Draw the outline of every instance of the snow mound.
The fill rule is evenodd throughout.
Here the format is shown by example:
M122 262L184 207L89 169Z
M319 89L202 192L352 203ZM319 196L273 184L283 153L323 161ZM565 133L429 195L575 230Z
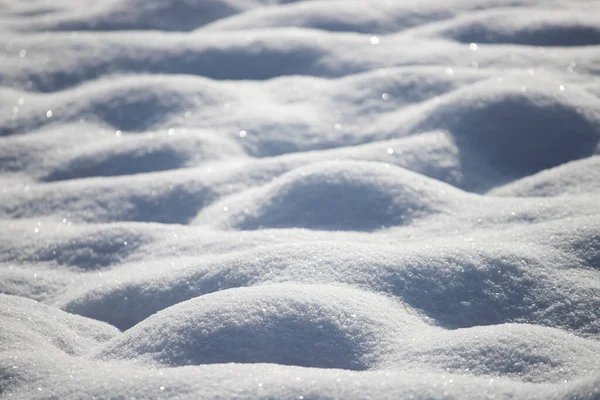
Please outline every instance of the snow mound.
M87 81L115 75L150 73L175 75L179 74L192 75L221 80L264 80L283 75L296 75L339 76L344 74L337 65L329 65L321 60L327 57L327 51L317 44L318 35L315 31L299 35L297 29L290 28L274 37L269 31L258 31L249 36L247 41L240 42L238 34L234 32L208 36L196 33L185 36L149 31L131 32L119 31L107 33L105 39L89 47L88 34L83 33L72 35L57 33L53 42L43 42L23 36L17 39L20 46L26 47L38 57L21 60L21 68L5 71L0 76L3 86L15 87L15 77L30 83L27 88L42 92L54 92L74 87ZM53 63L41 64L35 60L44 57L52 58ZM70 57L56 59L56 52L70 52ZM338 46L342 41L331 38L328 48ZM146 92L149 102L160 95L152 92ZM93 55L103 53L103 58ZM22 90L25 85L16 86Z
M594 14L598 9L592 9L588 12L565 12L564 10L530 9L525 8L522 13L516 17L513 12L503 10L483 12L479 15L474 15L453 20L438 32L439 36L449 37L465 43L509 43L538 46L577 46L596 45L600 44L600 31Z
M480 327L476 327L440 333L434 333L411 343L410 347L404 348L398 345L397 363L421 368L432 367L445 371L464 374L501 376L531 382L561 382L577 377L580 371L586 369L598 371L600 365L594 355L600 350L597 342L579 338L556 329L516 324Z
M413 130L432 129L448 129L455 139L465 162L476 162L506 175L505 180L518 178L577 159L592 156L600 138L600 126L598 122L598 98L575 88L561 92L559 86L552 87L550 82L508 80L500 84L495 80L472 85L442 98Z
M58 15L56 19L43 21L37 29L66 31L81 30L118 30L151 29L173 31L188 31L216 20L230 16L261 4L261 0L178 0L174 1L154 0L150 1L129 0L125 1L110 1L94 4L87 13L83 13L79 10L72 11L68 10Z
M2 239L1 247L3 251L0 261L8 262L12 260L28 263L41 263L50 262L56 265L64 266L84 271L100 269L119 263L135 252L140 246L151 241L151 236L134 228L114 226L102 226L94 228L84 227L69 229L70 222L65 219L61 227L46 229L41 223L38 228L40 234L32 240L30 224L22 223L15 227L11 236L6 235Z
M105 360L116 359L131 359L163 365L174 366L229 362L248 363L273 363L311 367L362 370L375 366L377 358L376 342L380 349L390 336L407 335L423 324L415 317L405 313L399 305L379 296L333 286L281 284L229 290L196 298L164 310L132 328L117 339L107 344L98 357Z
M359 398L373 396L384 398L442 399L450 397L476 400L486 389L502 397L521 396L533 399L586 397L598 386L598 379L593 376L560 383L536 384L499 377L485 377L463 376L415 369L408 371L353 371L334 369L322 369L266 364L237 364L190 366L183 368L138 368L134 370L128 365L104 362L86 363L74 358L68 358L56 355L53 362L47 359L37 361L33 367L24 368L33 359L27 356L7 367L18 366L6 376L12 378L6 388L11 397L35 398L48 392L67 399L80 397L84 387L85 395L96 397L115 397L125 393L145 398L156 398L174 396L190 399L196 397L218 398L225 388L234 388L238 398L296 398L300 397L317 399L332 398ZM55 368L57 361L71 363L69 369ZM75 372L81 386L77 388L68 382L75 377ZM23 385L34 379L37 385Z
M574 220L568 224L564 223L559 226L554 226L548 230L549 236L551 240L547 240L546 242L574 256L589 269L600 269L600 239L597 233L600 226L600 220L596 217L585 216Z
M570 162L551 169L545 170L533 175L494 189L489 192L490 195L505 196L546 196L573 195L597 192L600 188L599 184L600 180L600 156L593 156L585 159ZM586 171L586 175L581 173L582 169Z
M96 122L113 127L114 131L133 132L146 131L153 127L158 127L169 122L174 116L183 115L188 110L231 100L232 96L210 81L198 78L193 86L188 81L177 77L172 77L167 80L150 76L134 78L125 77L83 85L77 88L49 95L30 95L28 105L17 115L19 124L6 123L5 134L10 134L37 129L50 122L54 124L64 121L81 120L89 122ZM48 108L52 110L51 120L46 116ZM78 99L72 98L76 92Z
M113 338L119 333L117 329L104 323L68 314L54 308L25 298L0 294L0 313L3 323L0 329L0 338L3 344L3 350L36 350L41 344L44 348L49 346L71 355L83 355L101 343Z
M65 154L55 166L47 166L45 175L39 178L42 182L84 178L98 176L114 176L163 171L189 167L213 161L236 157L244 158L245 154L238 145L229 140L205 134L201 136L185 131L191 135L173 138L163 135L140 137L129 135L119 140L108 140ZM175 128L171 130L166 134L174 134Z
M342 283L363 289L396 297L440 325L451 329L511 322L524 322L559 328L588 337L594 337L600 330L597 320L600 295L596 287L598 279L591 270L597 268L598 248L594 233L597 223L587 222L584 230L578 221L588 221L586 216L570 224L542 224L538 232L526 231L531 244L527 246L517 245L523 227L513 228L509 238L493 236L479 239L474 247L471 237L463 237L456 243L433 238L435 233L425 234L422 242L414 243L404 236L400 249L392 244L358 244L368 239L363 234L339 231L340 239L322 242L309 231L295 238L300 242L265 245L230 252L226 255L212 256L202 249L203 261L174 255L166 259L150 263L132 262L112 271L106 271L92 282L81 282L67 294L57 299L59 306L67 311L113 324L121 329L128 329L154 313L181 302L221 290L279 282L326 283ZM272 240L273 231L249 231L243 241ZM579 279L586 284L575 284Z
M263 228L301 227L316 229L373 230L386 225L402 225L442 210L462 194L452 187L424 178L409 171L383 164L346 161L312 165L286 174L251 195L244 194L236 198L227 198L202 211L195 221L200 224L208 222L214 223L219 222L227 227L245 230Z
M272 7L268 9L254 10L214 22L203 27L202 31L213 31L255 29L294 26L312 28L333 31L369 33L388 33L452 16L454 10L449 7L437 7L433 2L420 9L416 9L409 4L385 2L373 2L367 6L359 1L353 0L348 1L341 14L338 2L329 0L310 3L300 2L281 7Z
M212 189L205 183L189 178L184 181L157 179L150 174L138 176L139 174L114 177L101 177L94 180L85 180L83 186L76 180L53 182L45 186L39 186L33 191L15 190L3 195L8 199L6 203L0 206L0 214L17 218L29 218L42 217L60 213L65 204L69 205L69 220L83 222L151 221L165 223L188 223L198 212L209 198L214 197ZM130 176L137 177L135 182L128 181ZM23 199L28 199L27 203L22 203ZM83 191L86 195L82 196Z

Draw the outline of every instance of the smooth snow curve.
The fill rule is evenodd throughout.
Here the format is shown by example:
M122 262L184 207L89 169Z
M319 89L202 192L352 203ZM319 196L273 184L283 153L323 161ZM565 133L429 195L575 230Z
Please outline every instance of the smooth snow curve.
M0 1L0 398L22 399L139 398L227 398L600 399L600 2L585 0L450 0L400 1L376 0L219 0L4 1Z

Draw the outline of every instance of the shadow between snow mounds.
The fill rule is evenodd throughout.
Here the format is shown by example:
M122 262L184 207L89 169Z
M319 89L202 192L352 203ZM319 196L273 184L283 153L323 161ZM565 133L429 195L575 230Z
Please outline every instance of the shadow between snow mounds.
M52 171L39 179L43 182L48 182L91 177L98 176L113 176L169 170L179 168L184 166L187 160L184 154L179 154L176 149L171 148L167 146L159 146L149 149L132 149L129 151L116 151L102 159L93 155L77 157L65 165Z
M465 328L475 326L500 324L525 318L537 307L535 291L540 289L540 283L525 269L515 263L498 259L479 260L473 261L458 258L442 260L444 264L451 267L442 268L438 265L413 267L398 270L388 277L390 290L410 306L421 311L441 326L450 329ZM538 297L537 302L543 302Z
M186 188L182 185L175 185L174 187L154 197L146 193L132 194L129 198L132 208L132 213L126 220L145 222L153 222L169 224L187 224L192 220L199 210L203 207L207 197L211 195L210 191L203 188L197 189L192 189Z

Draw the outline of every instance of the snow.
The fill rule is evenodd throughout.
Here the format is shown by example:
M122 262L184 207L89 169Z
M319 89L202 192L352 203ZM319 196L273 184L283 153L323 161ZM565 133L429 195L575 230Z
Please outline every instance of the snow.
M432 0L416 1L305 0L31 1L3 0L0 11L0 397L20 399L137 398L403 398L424 399L467 398L600 399L600 33L600 4L595 1Z

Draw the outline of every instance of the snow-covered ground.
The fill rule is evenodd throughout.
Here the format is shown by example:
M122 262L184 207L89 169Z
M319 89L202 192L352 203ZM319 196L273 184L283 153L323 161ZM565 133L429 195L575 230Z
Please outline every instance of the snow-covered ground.
M0 15L0 397L26 399L264 398L315 399L345 398L480 399L485 398L600 399L600 1L465 0L1 0Z

